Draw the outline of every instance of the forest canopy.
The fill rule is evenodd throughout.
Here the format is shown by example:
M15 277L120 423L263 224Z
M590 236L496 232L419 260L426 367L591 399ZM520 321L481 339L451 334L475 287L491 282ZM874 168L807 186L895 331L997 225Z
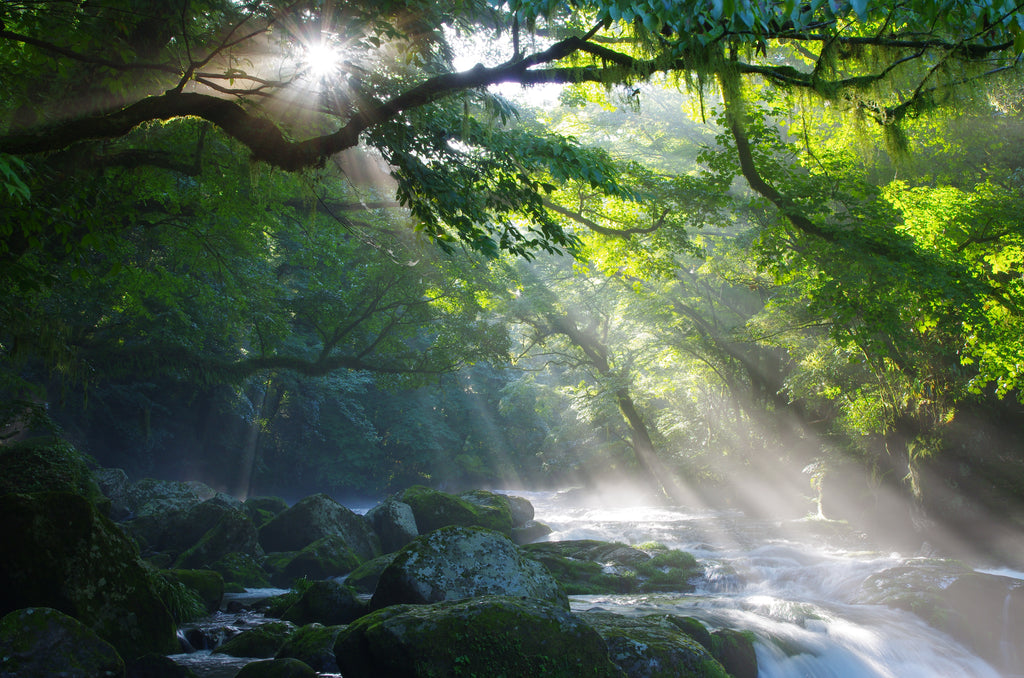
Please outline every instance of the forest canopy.
M242 492L316 486L373 494L414 482L568 482L598 471L624 469L657 479L662 491L681 498L689 485L719 487L772 470L787 479L780 494L822 494L830 476L858 473L940 513L953 513L951 495L966 494L981 513L1018 505L1024 362L1024 256L1021 53L1024 48L1024 11L1011 0L617 2L274 2L231 0L15 0L0 7L0 275L0 390L5 440L42 425L57 427L104 463L172 475L191 465Z

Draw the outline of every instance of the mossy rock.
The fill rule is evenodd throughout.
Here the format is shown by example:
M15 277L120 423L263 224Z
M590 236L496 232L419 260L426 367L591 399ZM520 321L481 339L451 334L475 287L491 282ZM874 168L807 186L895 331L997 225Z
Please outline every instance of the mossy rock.
M507 501L495 494L478 491L470 494L476 500L472 502L464 498L422 486L413 486L404 492L399 499L411 507L416 520L417 527L421 535L446 526L481 527L497 531L507 536L512 536L512 520Z
M202 598L199 592L169 574L168 570L162 570L157 580L160 584L158 588L158 593L162 602L170 613L176 626L198 619L210 613L207 603Z
M181 665L165 655L149 654L128 663L126 671L126 678L198 678L197 674L190 668Z
M720 629L713 632L712 637L713 648L712 653L733 678L757 678L759 672L753 636L750 632L743 632L731 629Z
M177 569L175 570L168 570L165 574L182 583L198 593L208 612L212 613L218 611L223 600L225 585L222 575L218 571L202 569Z
M334 648L338 665L346 678L367 678L381 676L405 676L411 678L442 676L544 676L548 678L621 678L624 674L609 659L604 641L589 625L565 609L539 600L502 596L489 596L456 602L449 601L430 605L399 605L380 610L355 621L340 632Z
M636 591L689 591L694 588L689 580L702 575L703 569L693 556L686 552L658 547L652 555L643 550L620 543L595 540L568 540L555 542L544 542L522 545L523 551L546 566L570 595L610 593L626 593Z
M311 623L301 627L293 634L287 640L277 653L276 658L291 658L300 660L320 673L338 673L339 669L334 654L334 646L339 634L344 627L340 625L327 626L317 623Z
M580 612L580 617L589 623L605 640L610 658L630 678L676 678L683 676L690 678L729 678L727 671L701 644L684 633L662 615L653 615L641 617L629 617L602 611Z
M270 583L267 573L261 564L262 558L257 558L249 554L233 552L227 554L210 565L209 568L220 573L225 582L226 591L229 586L242 589L249 588L264 588L269 587Z
M538 562L525 556L511 540L498 532L476 527L447 526L423 535L399 551L392 563L383 571L373 595L371 606L375 609L399 603L429 603L488 595L510 595L541 599L568 608L568 601L564 592L548 571Z
M271 582L278 586L290 586L296 579L305 578L314 580L346 575L360 565L362 561L357 553L353 552L346 540L336 535L331 535L317 540L300 551L277 555L267 561L272 571Z
M40 437L0 447L0 494L50 492L69 492L84 497L105 515L109 514L111 502L102 492L90 469L86 458L67 442L49 437Z
M316 678L317 674L315 670L299 660L290 658L281 658L248 663L236 674L235 678Z
M398 553L388 553L361 564L346 577L345 583L359 593L372 594L376 588L382 573L393 561Z
M247 513L239 509L227 509L213 528L207 531L198 542L175 559L174 568L180 569L207 568L230 553L243 553L257 558L263 556L258 533Z
M150 652L168 654L177 650L174 620L159 596L160 577L141 562L136 545L84 498L76 494L53 492L29 495L11 494L0 497L0 542L5 550L0 562L0 613L31 606L53 607L80 620L117 648L123 658L132 659Z
M259 529L259 540L267 552L299 551L316 541L328 536L336 536L344 539L349 548L364 561L380 555L381 549L379 540L362 516L341 505L325 494L317 494L305 498L281 513Z
M665 615L665 620L678 628L684 633L698 642L710 652L714 654L715 646L711 633L701 621L693 617L689 617L674 615Z
M594 595L608 593L629 593L637 590L638 582L635 572L629 571L622 573L606 572L601 564L591 561L582 561L543 551L534 551L527 548L526 553L544 565L568 595Z
M300 626L316 622L326 625L346 624L365 614L368 610L367 604L358 598L352 589L332 580L313 581L292 605L285 610L281 618Z
M125 664L112 644L104 640L81 622L55 609L44 607L31 607L10 612L0 619L0 676L22 676L27 677L60 676L68 678L116 678L125 676Z
M229 639L212 651L216 654L225 654L236 657L268 658L273 657L296 630L295 625L285 620L265 623L245 631Z
M692 591L694 587L690 580L703 576L703 569L692 554L677 550L668 550L654 555L647 561L636 565L637 574L641 577L640 589L644 591Z
M279 497L249 497L244 503L244 507L257 528L260 528L289 507L288 503L283 499Z

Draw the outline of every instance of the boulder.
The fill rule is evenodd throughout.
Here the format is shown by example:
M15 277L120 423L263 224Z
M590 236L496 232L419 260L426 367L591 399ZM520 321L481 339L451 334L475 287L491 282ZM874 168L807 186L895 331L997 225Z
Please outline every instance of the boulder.
M345 583L359 593L372 594L376 588L383 570L396 558L397 553L389 553L365 562L350 573L345 579Z
M165 547L176 555L195 545L205 534L215 527L223 519L225 515L233 511L244 512L241 502L229 495L219 493L213 497L191 507L184 515L174 533L168 535Z
M651 553L641 549L618 543L593 540L569 540L554 542L542 542L523 545L523 551L545 565L569 595L589 595L607 593L626 593L634 591L690 591L694 588L689 580L703 575L703 569L691 554L654 545Z
M523 555L515 544L506 537L494 531L475 527L451 527L437 529L418 538L398 552L394 560L382 572L371 602L373 609L401 603L423 604L489 595L506 595L540 599L568 609L567 598L555 580L540 563Z
M209 568L220 573L225 581L226 590L235 590L249 588L265 588L270 586L268 574L263 568L261 559L249 554L233 552L225 555L209 565Z
M234 678L317 678L316 671L304 663L296 659L284 658L252 662L247 664L236 674Z
M216 493L212 490L204 491L193 483L146 478L135 483L128 490L125 496L126 507L130 513L130 519L122 525L138 542L145 552L153 553L170 550L174 556L189 544L180 545L179 535L187 531L189 511Z
M260 528L279 514L288 508L288 504L284 499L277 497L249 497L244 503L244 508L249 514L255 525Z
M511 531L515 523L512 515L510 499L505 495L477 489L462 493L459 497L480 509L484 524L480 525L500 532L511 537Z
M341 630L334 648L337 663L346 678L365 678L381 676L400 676L414 678L433 676L544 676L548 678L575 678L582 676L597 678L622 677L622 673L609 659L604 641L589 625L562 607L539 600L504 596L491 596L469 600L443 602L430 605L400 605L379 610L359 619Z
M297 627L286 621L274 621L265 623L244 631L227 640L213 650L213 654L225 654L236 657L267 658L274 657L278 651L295 631Z
M225 585L223 577L217 572L212 570L188 569L166 570L163 575L181 583L196 592L203 603L207 612L212 613L218 611L223 600Z
M314 581L300 596L296 602L286 609L281 618L300 626L313 623L320 623L328 626L346 624L364 615L368 611L366 603L358 599L352 589L333 580Z
M229 508L225 510L218 522L210 529L191 547L180 555L174 563L174 567L187 569L206 568L231 553L241 553L258 558L264 556L259 540L259 534L246 512L240 509Z
M302 578L314 580L346 575L360 565L362 561L358 555L354 553L345 539L336 535L329 535L316 541L297 552L289 552L268 557L266 563L271 572L271 581L275 586L290 587L295 580Z
M421 486L412 486L401 495L401 501L412 507L419 533L424 534L445 526L483 527L501 532L507 536L511 534L512 519L506 502L497 495L481 491L471 494L476 501L472 502L463 497L453 495Z
M337 536L343 538L351 550L364 561L380 555L379 541L363 518L324 494L317 494L303 499L275 517L259 530L260 543L267 552L299 551L319 539L329 536Z
M148 654L129 663L126 670L126 678L198 678L196 673L189 668L181 665L164 655Z
M115 648L79 621L55 609L44 607L31 607L10 612L0 619L0 676L22 676L29 677L58 676L74 678L124 677L125 665Z
M931 625L950 634L994 666L1011 675L1020 673L1024 667L1016 664L1004 651L1004 647L1024 647L1024 589L1016 579L973 571L956 561L936 559L928 560L915 559L867 577L859 593L859 602L882 604L913 612Z
M129 488L126 496L128 507L136 516L161 515L177 512L186 512L194 506L217 494L212 489L197 483L153 479L145 478L135 483Z
M712 633L712 653L732 678L756 678L759 674L758 664L753 639L750 634L730 629L718 629Z
M394 499L387 499L374 507L363 516L380 539L382 548L385 553L396 551L417 537L419 533L412 509L408 504Z
M15 609L33 606L53 607L78 619L117 648L122 657L131 659L150 652L168 654L177 649L174 621L159 595L158 577L140 561L137 547L107 518L99 514L87 500L75 494L55 492L29 495L12 494L0 497L0 542L5 550L0 562L0 615Z
M531 520L521 526L513 527L512 532L512 538L518 545L523 545L535 542L552 533L552 528L545 524L534 520Z
M664 615L653 615L641 617L628 617L603 611L578 612L579 617L591 625L605 640L610 658L630 678L674 678L681 676L696 678L730 678L725 668L699 643L685 634L675 625L667 621Z
M513 528L522 528L535 519L535 510L531 502L525 498L513 495L502 495L506 497L512 520Z
M42 437L27 440L0 447L0 495L12 493L67 492L79 495L100 508L101 512L108 516L111 502L101 491L85 459L76 449L66 442L49 437Z
M293 634L289 638L277 653L276 658L291 658L300 660L320 673L340 673L334 654L334 645L343 626L327 626L317 623L311 623L301 627Z
M99 468L93 470L93 476L100 491L110 500L111 506L109 516L112 520L119 521L127 519L131 512L128 506L128 492L130 485L130 481L125 471L117 468Z

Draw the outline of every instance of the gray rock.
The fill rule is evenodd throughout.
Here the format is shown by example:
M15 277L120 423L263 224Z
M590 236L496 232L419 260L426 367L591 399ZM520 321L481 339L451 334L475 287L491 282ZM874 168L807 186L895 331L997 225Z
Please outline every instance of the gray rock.
M568 609L567 596L542 564L524 555L510 539L494 531L480 528L449 526L419 537L400 551L388 567L382 572L371 602L373 609L401 603L421 604L491 595L506 595L540 599Z
M513 523L513 528L519 528L524 527L535 519L535 509L530 501L522 497L511 495L506 495L507 500Z
M61 676L67 678L95 678L125 676L125 663L112 645L102 639L81 622L53 608L37 607L12 611L0 620L0 676Z
M363 516L380 539L382 548L385 553L396 551L415 539L419 534L415 518L411 507L406 503L393 499L388 499L375 506Z

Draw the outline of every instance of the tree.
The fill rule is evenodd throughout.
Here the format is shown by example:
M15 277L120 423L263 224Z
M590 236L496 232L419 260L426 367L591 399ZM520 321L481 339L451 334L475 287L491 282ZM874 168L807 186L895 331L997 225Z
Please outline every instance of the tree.
M83 140L122 138L145 123L199 117L245 145L255 159L289 170L323 166L329 157L363 143L381 152L398 184L397 194L427 232L443 241L454 237L491 254L498 248L523 253L537 247L563 247L571 244L542 203L550 185L534 178L538 172L583 179L606 191L619 190L607 163L561 139L530 136L492 124L488 110L504 121L509 113L484 89L497 83L596 83L629 86L661 74L687 79L699 89L719 79L759 78L789 90L804 91L870 116L898 135L898 126L907 116L942 103L952 90L1009 65L1021 46L1022 15L1012 0L985 3L916 1L900 4L857 2L707 3L692 1L643 5L612 0L566 4L525 0L510 3L456 2L315 3L229 2L123 4L126 0L109 0L101 4L9 3L2 16L3 81L12 85L0 141L0 152L21 156L63 149ZM454 71L450 36L480 30L510 37L511 50L498 65ZM55 117L53 103L70 89L89 110ZM55 65L60 67L44 88L33 85Z

